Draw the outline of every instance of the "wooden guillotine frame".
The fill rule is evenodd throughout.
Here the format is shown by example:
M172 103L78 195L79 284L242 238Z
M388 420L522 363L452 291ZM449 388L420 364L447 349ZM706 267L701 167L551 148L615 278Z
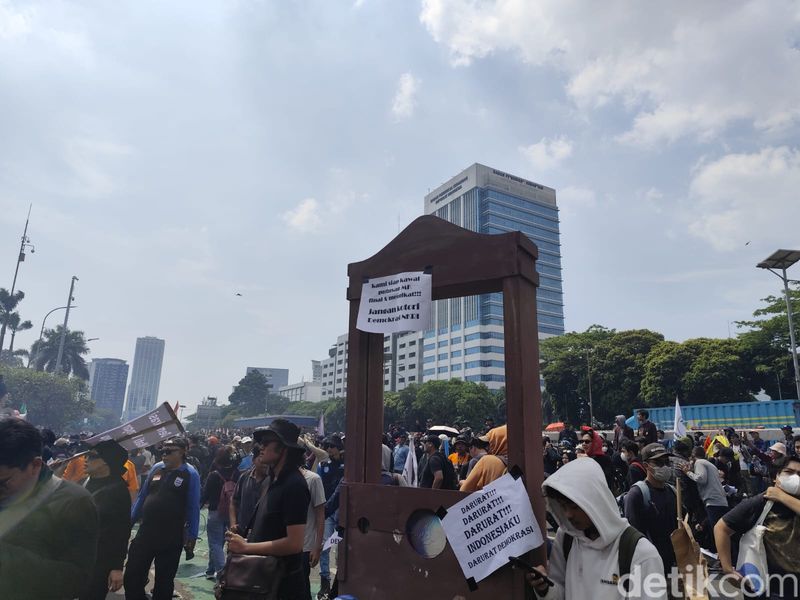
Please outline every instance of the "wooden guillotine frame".
M471 592L449 544L434 558L425 558L412 547L405 533L409 516L421 508L435 513L441 507L448 508L467 494L456 491L380 486L381 460L381 438L383 431L384 334L359 331L356 327L363 281L368 279L410 271L431 271L433 300L497 292L503 292L505 363L509 467L517 465L520 469L541 530L546 532L544 499L540 488L543 479L541 402L539 378L536 294L539 278L534 266L539 250L521 231L497 235L477 234L431 215L419 217L372 258L348 265L349 333L345 480L341 493L339 521L346 533L338 549L338 577L340 593L352 594L360 600L419 597L522 600L526 592L522 572L505 567L483 581ZM544 545L530 559L541 564L544 560ZM416 356L422 361L422 347Z

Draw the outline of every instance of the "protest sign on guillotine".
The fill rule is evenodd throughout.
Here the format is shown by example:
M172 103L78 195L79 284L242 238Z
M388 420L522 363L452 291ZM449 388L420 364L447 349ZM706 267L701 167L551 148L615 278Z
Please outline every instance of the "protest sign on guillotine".
M450 545L463 571L465 578L479 582L501 567L507 565L511 556L518 557L542 545L543 537L533 512L522 478L509 473L448 508L442 519L442 525Z
M424 330L430 326L431 314L431 293L432 287L431 274L424 272L404 272L388 276L371 278L363 283L357 322L357 328L362 331L373 333L393 333Z

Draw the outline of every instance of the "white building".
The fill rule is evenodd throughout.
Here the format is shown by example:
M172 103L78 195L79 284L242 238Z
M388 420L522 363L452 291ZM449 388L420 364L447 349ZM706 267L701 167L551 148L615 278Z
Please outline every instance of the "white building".
M158 405L158 399L165 344L164 340L153 337L143 337L137 339L130 383L128 388L126 414L129 420L152 410Z
M413 383L421 383L422 371L422 332L408 332L384 336L384 391L399 391ZM337 343L329 349L329 357L322 361L321 394L323 400L338 397L346 397L347 391L348 364L347 355L349 345L347 333L337 337Z
M312 381L310 382L300 382L281 387L278 391L279 395L284 397L293 402L298 401L318 402L322 400L322 386L321 382Z

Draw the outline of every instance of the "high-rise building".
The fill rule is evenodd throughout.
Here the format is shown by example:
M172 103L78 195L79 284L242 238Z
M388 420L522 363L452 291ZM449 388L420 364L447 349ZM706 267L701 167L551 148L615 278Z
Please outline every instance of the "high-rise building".
M537 318L540 338L564 334L564 321L559 221L555 190L529 180L475 163L425 196L423 211L478 233L497 234L520 230L538 246L539 255L536 265L540 278L540 286L537 290ZM502 292L482 295L435 301L432 328L424 333L422 381L456 378L483 383L493 390L505 386L503 314Z
M246 374L256 371L262 374L265 378L269 387L270 392L277 393L280 388L288 385L289 377L289 370L281 368L251 367L246 367Z
M89 382L90 395L95 404L96 409L108 413L107 424L111 427L119 423L123 411L129 366L125 360L113 358L97 358L92 360L89 366L90 377Z
M154 409L157 405L165 345L165 340L154 337L137 338L130 384L128 389L126 415L129 420Z
M312 381L317 382L321 382L322 374L322 361L318 360L311 360L312 370Z

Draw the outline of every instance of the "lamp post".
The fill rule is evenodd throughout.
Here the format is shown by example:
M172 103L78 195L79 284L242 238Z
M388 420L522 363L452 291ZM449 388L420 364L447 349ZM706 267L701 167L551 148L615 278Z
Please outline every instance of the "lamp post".
M777 276L782 280L784 287L784 291L789 327L790 341L790 345L795 377L796 393L796 398L800 401L800 368L798 365L798 360L791 302L789 292L788 279L786 274L786 270L800 260L800 250L791 250L779 249L762 262L758 263L757 267L768 270Z
M587 354L587 368L588 390L589 399L590 421L590 426L592 427L594 426L593 415L593 403L591 383L591 376L589 358Z
M25 248L30 247L32 253L36 252L33 244L30 243L30 240L27 235L32 204L29 207L29 211L27 216L23 234L21 238L20 249L17 258L14 275L10 292L10 296L13 296L16 288L16 284L20 263L25 261ZM7 322L6 321L7 315L4 315L2 325L0 325L0 350L2 350L7 326Z
M63 356L65 341L66 337L69 314L73 298L74 284L79 279L75 276L72 276L68 299L59 346L54 373L59 373Z
M43 316L42 324L40 330L40 335L38 339L39 343L41 343L43 336L43 332L45 327L46 321L49 315L56 311L66 309L67 307L68 306L57 307L51 310ZM33 354L30 354L28 358L28 366L29 368L32 361ZM70 307L73 309L77 308L77 306Z

